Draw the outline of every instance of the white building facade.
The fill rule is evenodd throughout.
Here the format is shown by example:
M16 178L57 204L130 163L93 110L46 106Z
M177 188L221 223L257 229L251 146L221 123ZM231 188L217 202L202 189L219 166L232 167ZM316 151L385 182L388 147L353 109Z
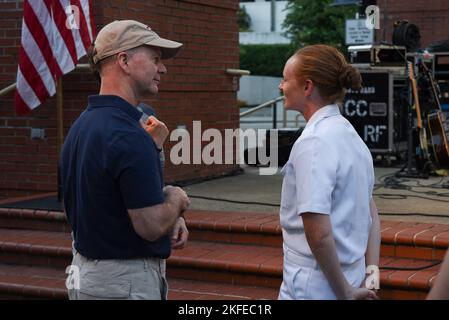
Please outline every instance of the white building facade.
M287 44L291 41L282 34L286 31L281 27L288 12L286 9L289 1L276 1L272 4L271 0L257 0L247 1L240 1L240 8L244 7L251 19L250 32L240 32L239 44ZM237 94L238 99L246 103L249 107L241 108L241 112L248 110L250 107L255 106L276 98L281 95L278 87L282 77L273 77L253 75L242 76L240 80L240 89ZM259 128L268 129L273 127L272 118L273 108L266 108L240 119L240 124L241 128ZM286 127L291 128L305 125L304 119L297 111L290 111L284 113L283 102L281 101L276 104L277 114L277 127L280 128Z
M274 5L272 6L271 0L257 0L251 1L245 0L247 1L240 1L240 7L245 9L251 19L250 32L240 32L240 44L269 44L290 43L289 39L282 34L285 30L281 27L287 14L287 10L286 9L288 1L274 1Z

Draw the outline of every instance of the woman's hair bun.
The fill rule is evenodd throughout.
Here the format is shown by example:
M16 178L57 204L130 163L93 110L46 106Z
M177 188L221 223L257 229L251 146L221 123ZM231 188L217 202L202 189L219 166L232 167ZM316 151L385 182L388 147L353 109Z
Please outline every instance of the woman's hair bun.
M339 82L342 88L359 90L361 88L362 80L360 73L357 69L350 65L346 65L340 74L339 78Z

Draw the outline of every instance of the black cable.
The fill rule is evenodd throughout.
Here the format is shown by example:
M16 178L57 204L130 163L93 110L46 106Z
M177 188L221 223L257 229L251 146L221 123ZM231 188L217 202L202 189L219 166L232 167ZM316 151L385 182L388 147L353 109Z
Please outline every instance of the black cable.
M383 181L382 181L387 187L391 185L402 185L403 183L410 182L416 182L416 185L406 185L403 187L410 188L425 188L444 189L449 188L449 182L442 183L444 178L445 177L441 177L439 181L428 185L424 185L418 180L416 181L399 178L391 176L392 177L388 177ZM375 184L378 185L380 184Z
M420 213L408 213L410 212L405 213L401 213L383 212L379 212L378 214L382 216L415 216L430 217L445 218L449 218L449 215L445 216L447 215L430 214Z
M449 182L442 183L444 176L437 182L427 185L422 185L419 180L416 181L417 185L412 186L403 184L405 183L413 181L408 179L398 178L394 174L386 174L382 176L378 179L380 183L375 184L375 187L373 191L376 191L383 187L388 189L405 190L421 195L408 195L386 194L385 193L379 194L372 194L384 199L391 199L395 200L400 199L407 199L407 197L413 197L428 200L442 202L449 202L449 200L445 200L426 197L422 196L423 195L428 195L438 197L449 197L449 193L438 193L434 191L418 191L413 188L444 189L449 186Z
M259 202L255 202L239 201L227 199L207 197L194 195L189 195L189 197L193 198L224 202L234 203L241 204L249 204L267 206L276 207L280 207L280 205L278 204L267 203ZM379 215L388 216L415 216L430 217L445 218L449 218L449 216L433 214L417 213L409 213L411 212L403 213L383 212L379 212ZM402 195L388 195L391 196L397 196L401 197L395 199L405 199L406 196Z
M233 203L242 204L247 204L258 205L267 206L278 207L281 205L277 204L268 203L258 202L250 202L233 200L220 198L215 198L202 196L194 195L187 195L191 198L195 198L209 200L216 201Z
M203 196L193 195L189 195L189 197L193 198L217 201L234 203L243 204L250 204L266 206L279 207L279 205L277 204L254 202L239 201L227 199L207 197ZM427 269L433 267L442 263L443 262L439 261L422 267L380 267L378 268L384 270L407 271L418 271ZM418 213L389 213L383 212L385 213L379 213L379 215L390 216L394 215L407 216L415 216L436 217L449 218L449 216L428 214ZM395 196L399 196L408 197L403 195L392 195Z
M430 198L422 196L414 195L393 194L380 193L373 193L373 196L377 196L380 198L388 200L403 200L409 198L409 197L416 198L433 201L440 202L449 203L449 200L445 200ZM441 196L448 197L448 195L444 194Z
M403 200L407 198L407 196L399 194L373 194L373 196L378 196L380 198L388 200Z
M387 173L389 174L385 174L379 177L378 180L381 182L383 182L383 179L386 177L390 176L394 176L396 174L394 173Z
M389 270L406 271L418 271L427 269L441 264L443 262L441 261L437 261L422 267L389 267L387 266L383 267L379 267L379 269L385 270Z
M417 185L411 187L418 187L433 188L437 187L438 188L449 188L449 181L447 181L444 183L442 183L445 177L446 176L442 176L438 182L432 183L428 185L423 185L420 180L421 179L415 178L411 178L407 179L401 178L397 178L395 179L399 181L399 183L404 182L412 182L410 181L416 182ZM417 181L412 181L415 180Z
M420 181L419 180L415 181L417 182L417 186L421 187L432 188L433 188L438 185L441 184L444 178L445 177L441 177L439 181L436 183L435 183L428 185L422 185ZM442 187L440 188L445 188L443 187Z

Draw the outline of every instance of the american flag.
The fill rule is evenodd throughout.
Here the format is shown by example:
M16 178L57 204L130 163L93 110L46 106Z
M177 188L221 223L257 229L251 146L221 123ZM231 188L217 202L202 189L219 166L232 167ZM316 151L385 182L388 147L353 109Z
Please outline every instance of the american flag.
M55 94L57 80L63 75L73 70L79 59L86 54L94 39L96 31L92 11L92 0L25 0L24 4L21 43L16 85L15 106L17 114L22 115L37 107L47 99Z

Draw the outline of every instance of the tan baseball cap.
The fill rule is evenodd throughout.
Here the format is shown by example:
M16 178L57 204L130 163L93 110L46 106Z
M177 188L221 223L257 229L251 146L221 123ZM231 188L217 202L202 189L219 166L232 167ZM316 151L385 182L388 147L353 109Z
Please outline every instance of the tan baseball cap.
M98 34L94 43L94 50L93 61L95 64L102 60L115 54L124 51L144 45L147 45L157 47L161 49L162 59L168 59L175 56L183 44L181 43L162 38L148 26L135 20L116 20L104 26Z

